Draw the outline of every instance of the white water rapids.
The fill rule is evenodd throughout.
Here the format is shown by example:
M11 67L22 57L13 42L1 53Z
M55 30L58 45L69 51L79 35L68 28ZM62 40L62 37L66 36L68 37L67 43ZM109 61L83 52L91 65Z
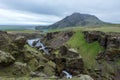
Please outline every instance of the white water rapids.
M64 73L65 73L67 78L71 79L72 77L72 75L66 71L61 71Z
M40 48L39 49L39 50L43 50L45 54L49 54L48 50L46 48L40 40L39 38L35 38L37 39L33 39L27 40L27 43L32 47L42 47ZM36 42L36 44L34 46L33 43Z

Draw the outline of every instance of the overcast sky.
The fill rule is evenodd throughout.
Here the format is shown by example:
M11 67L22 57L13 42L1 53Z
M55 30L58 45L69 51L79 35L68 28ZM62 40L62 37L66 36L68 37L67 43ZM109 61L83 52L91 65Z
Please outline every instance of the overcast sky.
M120 0L0 0L0 24L33 24L48 25L60 20L65 17L65 16L70 15L75 12L90 14L97 16L99 18L104 21L109 22L116 23L120 23Z

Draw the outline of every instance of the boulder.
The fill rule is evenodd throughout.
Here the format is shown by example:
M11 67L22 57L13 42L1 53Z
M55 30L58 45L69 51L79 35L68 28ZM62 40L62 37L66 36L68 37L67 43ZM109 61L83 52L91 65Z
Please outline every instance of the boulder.
M11 54L6 52L0 51L0 66L7 66L13 63L14 63L15 59Z

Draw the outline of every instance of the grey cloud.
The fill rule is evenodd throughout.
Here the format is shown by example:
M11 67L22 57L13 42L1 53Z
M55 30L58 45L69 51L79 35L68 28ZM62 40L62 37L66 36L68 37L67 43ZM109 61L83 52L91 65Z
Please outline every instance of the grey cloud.
M0 8L15 10L25 11L26 12L38 14L52 15L57 16L62 18L73 13L73 12L77 12L91 14L95 15L101 19L107 22L111 22L120 23L120 19L117 17L120 16L120 0L0 0Z

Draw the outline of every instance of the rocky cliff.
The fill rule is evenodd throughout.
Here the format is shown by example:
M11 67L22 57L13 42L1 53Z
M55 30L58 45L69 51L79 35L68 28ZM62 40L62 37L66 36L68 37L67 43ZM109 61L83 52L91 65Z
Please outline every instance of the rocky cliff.
M37 48L29 46L26 42L28 39L35 38L35 36L33 36L26 34L27 35L16 34L12 35L7 33L8 32L0 31L0 57L0 76L3 77L5 76L10 77L25 77L30 78L31 76L34 80L34 77L37 77L41 79L55 79L62 80L66 78L66 75L62 72L64 71L70 74L71 75L73 80L78 79L85 80L83 79L92 80L119 80L120 72L120 65L119 61L120 57L120 33L108 33L97 31L84 31L83 33L87 43L99 42L99 43L103 48L104 46L104 50L103 52L99 52L95 59L97 63L96 64L97 66L90 69L86 68L85 65L83 56L81 56L81 53L65 44L75 33L76 32L71 31L55 32L49 33L42 35L39 34L40 38L42 37L42 41L47 47L45 48L49 50L50 55L44 54L45 53Z
M50 40L54 38L55 39L55 36L61 35L62 34L63 39L67 39L61 43L61 45L55 49L50 50L50 55L45 54L41 51L36 48L31 48L26 42L27 39L29 39L28 37L21 35L16 34L12 35L7 33L8 32L1 31L0 37L1 41L0 50L0 76L3 77L5 76L10 77L24 77L24 76L29 78L30 77L40 77L44 79L48 77L48 79L52 76L57 76L54 78L62 78L66 75L63 72L63 70L69 73L74 76L78 75L79 74L83 73L84 69L84 64L82 58L79 54L78 52L75 52L71 50L65 46L62 45L62 43L66 42L72 35L74 33L70 32L66 32L62 33L61 32L53 33L49 33L45 35L45 40L47 40L51 42ZM60 40L62 40L58 38L57 40L56 38L55 42ZM78 65L79 63L79 67ZM33 37L34 39L34 36Z
M105 50L104 51L99 53L97 57L96 55L96 61L97 61L99 66L97 71L99 76L96 77L96 79L109 80L119 80L120 72L120 64L119 66L120 62L119 64L120 56L120 33L106 33L98 31L85 31L83 32L85 36L84 36L87 42L90 43L97 41L98 41L100 45L104 47Z

